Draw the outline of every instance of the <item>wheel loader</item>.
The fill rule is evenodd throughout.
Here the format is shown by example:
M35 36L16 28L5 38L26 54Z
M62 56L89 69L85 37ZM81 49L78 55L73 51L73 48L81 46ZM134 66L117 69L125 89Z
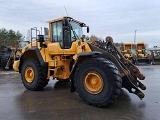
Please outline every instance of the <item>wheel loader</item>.
M131 62L135 64L136 54L136 50L132 48L132 43L124 43L124 49L123 54L125 58L131 61Z
M84 102L90 105L98 107L104 107L113 102L118 96L120 94L121 88L125 88L131 93L137 95L140 99L144 98L144 93L140 90L145 90L146 86L142 84L139 80L144 80L145 76L139 71L139 69L128 60L124 58L120 51L114 46L113 40L111 36L106 37L106 42L94 41L95 42L86 41L85 35L83 35L82 28L86 28L87 32L89 32L89 26L82 22L76 20L68 16L48 21L49 26L48 33L48 37L43 37L47 35L47 31L44 35L38 34L36 40L32 41L31 37L31 43L22 49L22 54L19 60L14 61L13 67L15 71L18 71L21 75L22 82L27 89L32 91L43 90L50 80L55 78L58 80L69 81L71 84L70 92L77 92ZM36 31L38 29L32 28Z
M136 47L137 51L137 55L135 61L136 64L151 64L151 58L152 60L151 55L151 51L148 49L146 49L145 44L144 42L138 42L136 45L137 49Z

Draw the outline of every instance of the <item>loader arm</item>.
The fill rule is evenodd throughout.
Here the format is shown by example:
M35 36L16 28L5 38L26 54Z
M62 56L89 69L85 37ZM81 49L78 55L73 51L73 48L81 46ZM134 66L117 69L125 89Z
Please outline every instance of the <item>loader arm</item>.
M147 89L146 88L146 86L141 83L137 78L141 79L139 80L144 80L145 78L145 76L141 73L137 67L124 57L120 51L116 48L111 37L107 37L108 41L105 43L100 42L98 41L90 43L90 46L92 50L94 50L102 52L106 58L111 60L117 66L121 73L122 81L122 86L127 89L130 93L134 93L135 94L141 99L144 97L144 93L143 93L138 89L141 88L143 90ZM114 58L116 59L113 59Z

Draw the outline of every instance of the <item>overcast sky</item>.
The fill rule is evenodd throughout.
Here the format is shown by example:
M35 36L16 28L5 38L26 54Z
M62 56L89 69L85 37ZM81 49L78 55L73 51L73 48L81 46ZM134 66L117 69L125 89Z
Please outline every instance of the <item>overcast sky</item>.
M67 10L68 15L78 20L83 22L90 26L90 31L89 36L93 34L104 39L107 35L112 36L115 42L134 42L135 29L137 30L136 35L136 42L143 42L147 43L151 47L156 45L160 47L160 1L158 0L111 0L60 0L4 0L0 0L0 28L12 29L16 31L19 30L23 35L27 37L27 30L33 27L44 27L48 26L46 22L49 20L61 17L67 15L66 10L65 12L64 5Z

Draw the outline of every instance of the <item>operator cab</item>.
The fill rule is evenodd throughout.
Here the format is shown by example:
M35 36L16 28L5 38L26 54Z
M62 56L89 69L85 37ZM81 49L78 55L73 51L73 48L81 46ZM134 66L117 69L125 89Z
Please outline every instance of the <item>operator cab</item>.
M83 23L76 20L72 18L67 16L68 17L64 17L54 20L52 20L48 22L49 24L50 34L51 42L59 42L60 45L62 49L67 49L71 48L72 42L77 40L81 38L83 34L82 27L87 27L87 32L89 32L89 27L87 26Z

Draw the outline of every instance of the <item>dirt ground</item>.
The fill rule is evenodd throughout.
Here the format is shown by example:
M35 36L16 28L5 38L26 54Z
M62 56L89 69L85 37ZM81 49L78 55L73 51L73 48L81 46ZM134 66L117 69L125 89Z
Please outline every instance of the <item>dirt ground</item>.
M160 90L160 66L156 65L150 65L146 66L137 66L147 78L142 82L148 87L144 92L145 94L145 98L141 100L136 96L127 92L125 89L122 89L121 93L115 101L111 105L106 108L99 108L90 106L86 104L78 97L76 93L70 93L70 86L69 82L50 81L44 91L40 91L38 92L26 90L23 85L21 81L20 74L13 71L5 71L0 68L0 120L160 120L160 94L159 96Z

